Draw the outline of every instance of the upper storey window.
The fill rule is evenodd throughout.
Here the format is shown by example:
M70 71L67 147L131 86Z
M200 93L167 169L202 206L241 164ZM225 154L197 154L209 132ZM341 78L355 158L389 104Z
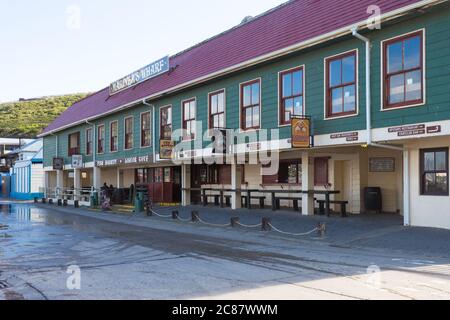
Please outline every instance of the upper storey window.
M358 90L357 79L357 50L326 59L326 117L328 118L352 115L357 113Z
M423 31L419 31L383 42L383 71L384 109L389 109L416 105L424 103L424 76Z

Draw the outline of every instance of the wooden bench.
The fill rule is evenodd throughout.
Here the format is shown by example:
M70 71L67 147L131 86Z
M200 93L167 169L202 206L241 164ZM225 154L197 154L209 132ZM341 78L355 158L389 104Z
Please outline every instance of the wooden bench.
M265 203L266 197L264 196L251 196L250 199L250 203L252 199L256 199L259 200L259 205L261 209L264 209L265 207ZM241 204L243 208L250 208L252 207L247 204L247 196L241 196Z
M301 197L277 196L274 196L276 197L273 200L273 208L271 208L275 211L276 210L280 210L281 204L281 200L284 200L293 201L294 209L295 211L299 211L299 206L298 202L303 200L302 199Z
M341 206L341 216L343 217L347 217L347 215L346 206L347 206L349 202L347 201L330 201L330 204L337 204ZM325 209L326 201L324 200L317 200L317 201L319 205L319 213L322 215L326 214L325 213Z

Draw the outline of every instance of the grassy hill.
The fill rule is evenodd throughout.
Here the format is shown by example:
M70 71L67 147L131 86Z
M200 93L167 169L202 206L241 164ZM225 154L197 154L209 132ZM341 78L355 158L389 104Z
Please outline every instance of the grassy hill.
M88 94L71 94L73 95L52 96L6 103L0 103L0 137L33 138L37 135L66 109L76 102L86 97Z

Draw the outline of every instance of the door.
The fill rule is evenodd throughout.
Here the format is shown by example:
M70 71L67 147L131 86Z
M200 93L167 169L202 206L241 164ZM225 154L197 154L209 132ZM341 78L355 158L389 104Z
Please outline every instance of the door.
M202 185L206 183L207 179L207 167L204 165L194 165L193 167L192 165L191 178L191 188L193 188L197 189L202 187ZM199 191L191 191L191 202L194 204L200 204L201 202L201 192Z
M342 201L349 201L350 206L349 207L349 212L351 212L352 196L352 170L351 161L335 161L334 165L335 177L335 190L339 190L340 194L336 195L335 198ZM335 210L340 210L341 207L335 206Z

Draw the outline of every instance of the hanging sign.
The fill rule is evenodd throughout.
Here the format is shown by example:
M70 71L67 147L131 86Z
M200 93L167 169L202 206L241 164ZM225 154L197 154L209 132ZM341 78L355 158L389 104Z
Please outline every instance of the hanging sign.
M153 78L169 71L169 56L167 56L158 60L123 78L116 81L111 84L109 89L110 95L112 95L136 85L149 79Z
M311 126L311 119L308 117L293 117L291 120L291 127L292 137L291 141L292 145L292 148L296 148L307 149L312 147Z
M75 169L79 169L83 168L83 156L81 155L73 155L72 158L72 168Z
M64 170L64 158L53 158L53 170Z
M175 142L170 140L160 140L160 159L163 160L172 160L173 158L173 151L175 147Z

